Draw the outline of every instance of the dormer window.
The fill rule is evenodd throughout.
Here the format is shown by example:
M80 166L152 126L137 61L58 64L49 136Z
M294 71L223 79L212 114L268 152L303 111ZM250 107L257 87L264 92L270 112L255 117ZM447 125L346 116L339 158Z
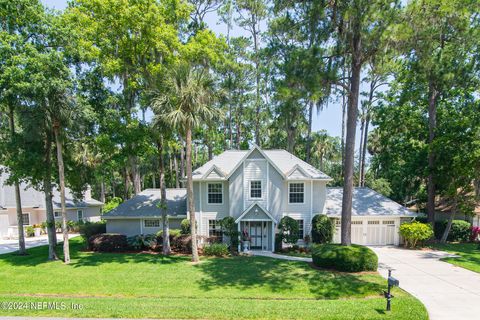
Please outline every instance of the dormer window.
M293 183L289 183L289 203L294 204L300 204L304 203L304 183L302 182L299 183L295 182L296 183L292 182Z
M262 181L260 180L252 180L254 181L250 181L250 198L253 199L261 199L262 197Z
M223 190L222 183L208 183L208 204L222 204L223 202Z

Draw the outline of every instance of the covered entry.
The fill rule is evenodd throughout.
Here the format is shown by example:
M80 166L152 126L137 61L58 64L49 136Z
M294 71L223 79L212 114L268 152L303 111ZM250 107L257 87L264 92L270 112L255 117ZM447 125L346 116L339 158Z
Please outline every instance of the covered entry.
M249 241L250 246L250 250L274 251L274 236L275 226L277 222L271 215L271 214L260 205L256 203L245 210L236 221L239 231L241 235L241 239Z

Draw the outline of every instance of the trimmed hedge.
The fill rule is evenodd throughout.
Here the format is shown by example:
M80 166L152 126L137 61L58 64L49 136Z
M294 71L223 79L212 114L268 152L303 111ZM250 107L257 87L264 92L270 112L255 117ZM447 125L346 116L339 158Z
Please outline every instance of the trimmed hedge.
M127 238L125 235L117 234L109 234L105 233L103 234L99 234L92 236L89 240L90 246L93 251L102 252L119 252L127 250L129 246L127 242Z
M466 242L470 240L471 232L471 225L469 222L461 220L453 220L452 225L447 238L447 241L460 242ZM442 236L446 228L448 221L437 221L434 228L435 234L435 239L441 239Z
M86 222L84 223L79 225L79 231L83 239L86 241L88 250L89 249L91 249L91 245L90 240L94 235L102 234L106 233L106 225L105 221L102 221L98 222Z
M347 272L376 271L378 267L378 257L372 250L367 247L353 244L349 246L343 246L339 244L325 244L321 245L314 245L312 251L312 259L314 264L319 267Z
M203 253L208 256L227 256L229 253L229 248L227 244L221 243L215 243L207 245L203 248Z
M325 215L318 214L313 217L312 222L312 242L318 244L328 243L332 242L335 230L335 226L333 220L329 218Z

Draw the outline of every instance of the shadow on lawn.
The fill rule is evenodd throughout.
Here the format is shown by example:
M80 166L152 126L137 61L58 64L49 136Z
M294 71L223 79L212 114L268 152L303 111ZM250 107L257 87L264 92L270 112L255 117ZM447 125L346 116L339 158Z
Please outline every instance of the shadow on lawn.
M80 239L72 239L70 246L71 261L70 266L76 268L86 266L97 266L106 263L152 263L170 264L183 262L188 260L188 257L176 256L167 256L146 254L126 253L100 253L84 252L84 242ZM38 266L42 264L53 262L47 260L48 254L48 246L41 246L28 249L28 255L19 257L16 253L12 253L0 255L0 264L7 264L15 266ZM63 244L57 244L56 251L60 260L63 259Z
M313 269L308 263L287 261L261 257L237 257L229 259L211 259L195 266L203 272L204 276L199 282L200 288L207 291L217 289L221 287L230 287L244 289L266 286L273 292L281 293L292 290L309 291L317 299L333 299L350 296L364 296L374 294L382 290L380 285L362 279L357 275L345 273L338 273ZM307 288L303 288L299 281L306 282Z

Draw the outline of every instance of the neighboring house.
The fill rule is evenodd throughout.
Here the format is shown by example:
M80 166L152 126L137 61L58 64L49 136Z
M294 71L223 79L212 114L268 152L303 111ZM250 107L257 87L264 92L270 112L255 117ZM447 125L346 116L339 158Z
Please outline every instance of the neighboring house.
M14 186L4 184L8 178L8 173L5 172L0 175L0 238L7 237L13 237L17 235L17 223L16 204ZM103 203L92 198L90 190L85 191L83 199L75 199L70 191L67 187L66 192L66 197L67 219L74 221L99 221L100 219ZM20 187L23 217L25 226L39 224L46 221L45 198L45 194L23 183ZM61 215L60 192L54 189L52 202L54 210L54 216L57 221L61 221Z
M263 150L256 146L250 150L228 150L217 156L193 172L193 188L195 208L199 234L205 236L221 236L220 220L229 216L234 218L241 233L246 232L251 239L251 249L274 251L275 234L282 216L290 216L299 222L299 244L302 244L305 236L310 234L312 217L317 214L326 214L332 217L339 218L341 211L341 189L327 188L327 183L333 179L312 166L284 150ZM398 227L403 219L410 219L416 215L396 203L367 188L355 190L354 203L354 222L351 229L355 231L354 243L386 245L392 243L391 233L393 229L393 244L399 244ZM107 231L131 235L153 233L161 229L161 212L157 205L160 200L160 191L156 189L148 189L103 216L107 221ZM167 211L171 228L176 228L181 220L188 217L186 206L186 189L167 189L168 207ZM359 220L363 229L361 236L357 234Z

